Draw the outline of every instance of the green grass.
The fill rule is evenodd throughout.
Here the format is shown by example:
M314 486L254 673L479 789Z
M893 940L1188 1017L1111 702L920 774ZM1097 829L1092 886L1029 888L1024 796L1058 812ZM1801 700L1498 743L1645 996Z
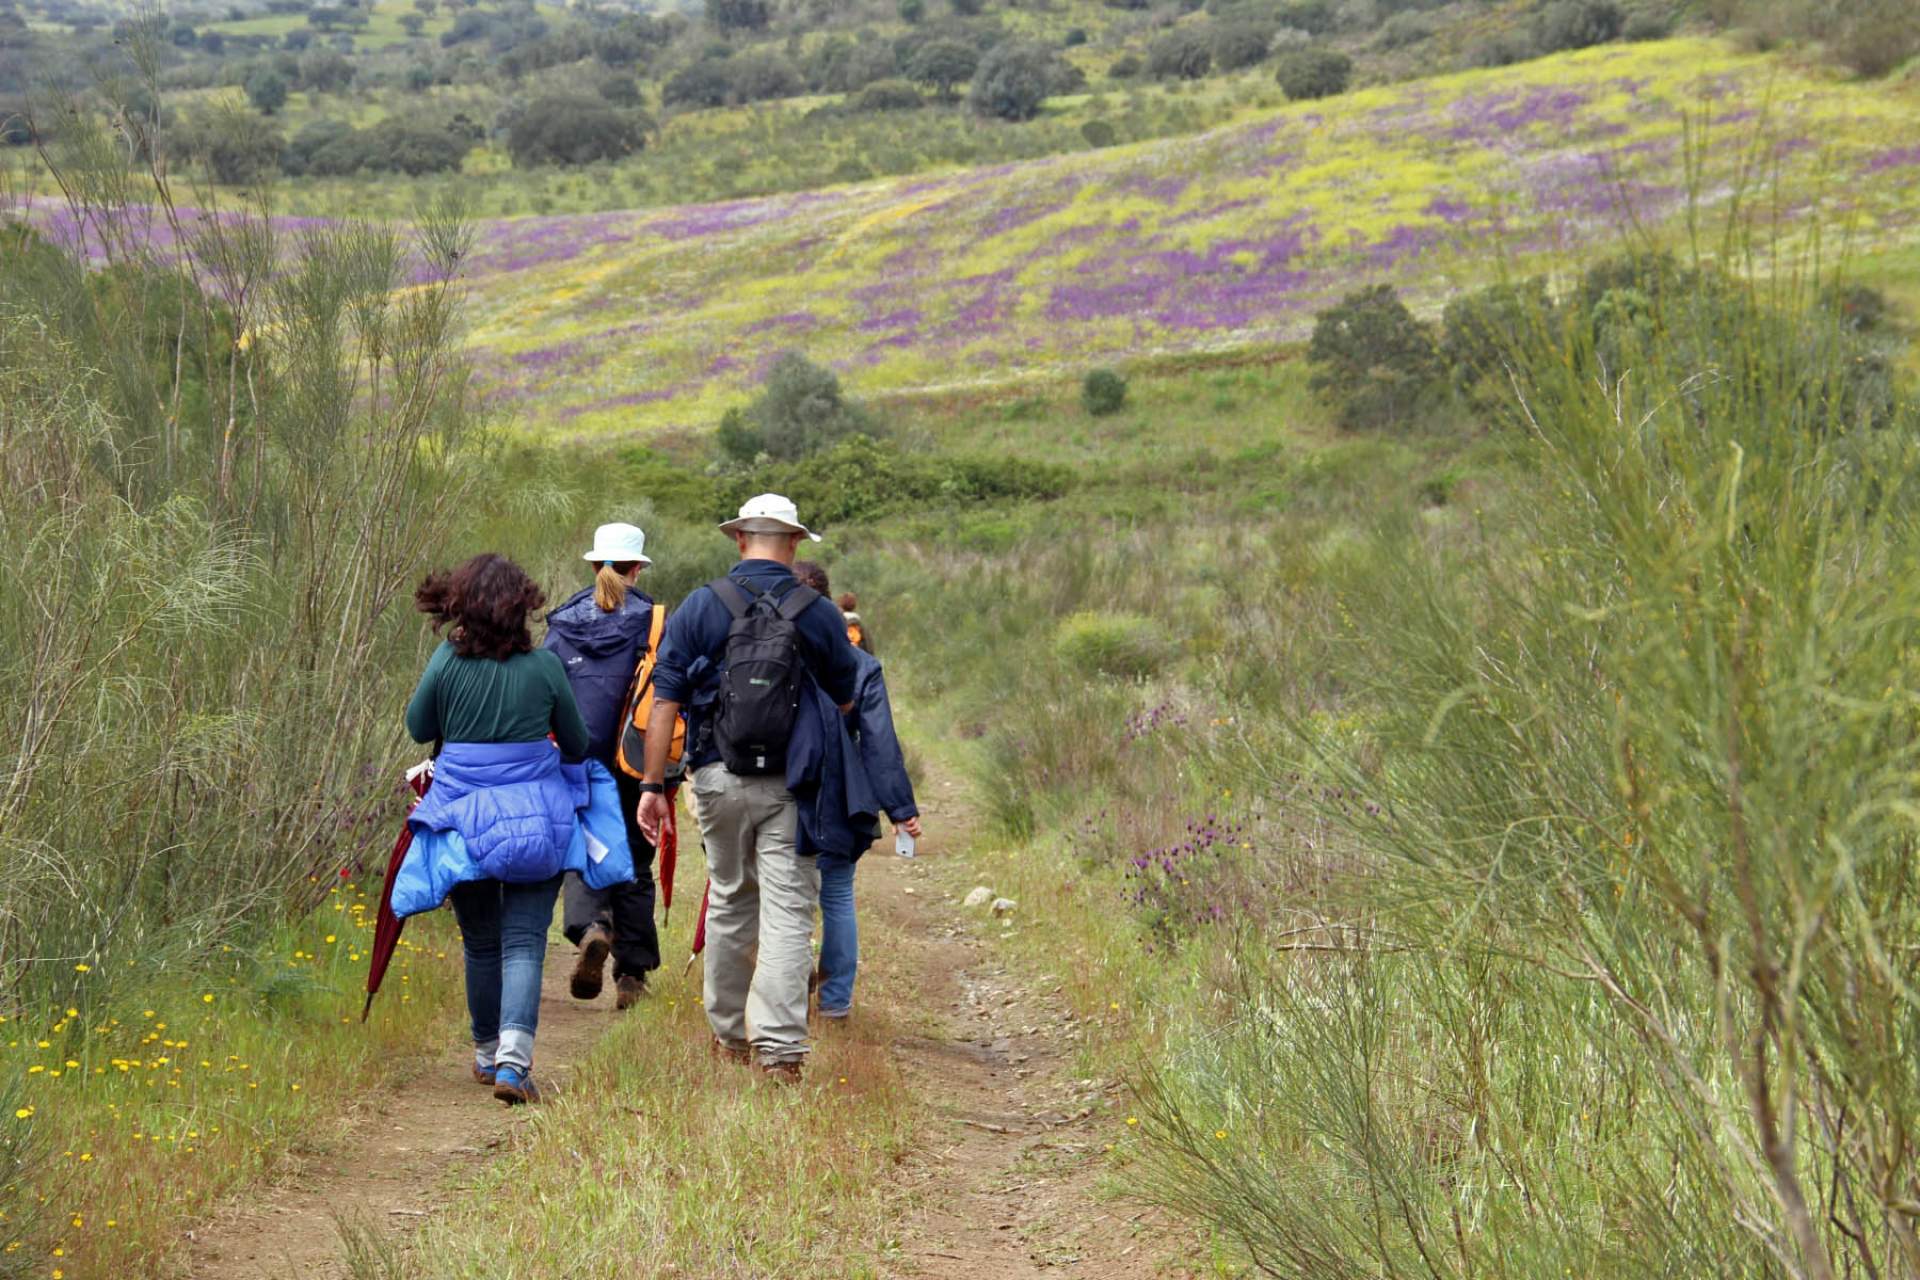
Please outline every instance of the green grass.
M321 892L321 908L268 932L255 947L213 946L212 954L104 955L72 980L69 1006L41 1013L16 1012L4 1020L0 1076L12 1082L2 1126L10 1147L30 1153L26 1176L34 1198L7 1228L7 1254L75 1276L155 1273L177 1256L183 1225L212 1212L226 1197L269 1179L336 1136L338 1119L355 1101L397 1079L422 1054L439 1054L465 1021L456 936L444 921L429 917L410 926L368 1023L360 1022L372 912L368 885L353 879ZM19 1218L38 1226L17 1236Z

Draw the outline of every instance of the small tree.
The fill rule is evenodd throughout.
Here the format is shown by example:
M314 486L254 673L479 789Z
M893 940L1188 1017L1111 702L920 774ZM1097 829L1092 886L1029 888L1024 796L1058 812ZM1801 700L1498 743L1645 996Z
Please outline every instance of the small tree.
M1050 51L1025 42L1009 41L993 47L982 61L971 84L970 101L976 114L1013 121L1025 121L1034 117L1047 96L1054 60Z
M771 10L768 0L707 0L707 16L714 25L723 31L757 31L765 28L771 19Z
M1348 295L1341 303L1318 314L1309 349L1310 386L1336 408L1340 425L1350 429L1385 425L1410 418L1443 371L1432 336L1398 298L1391 285L1379 285Z
M1184 27L1168 33L1155 40L1149 48L1147 65L1150 72L1158 78L1198 79L1204 77L1211 68L1212 58L1211 44L1205 32Z
M553 95L536 100L516 117L508 130L508 150L516 168L546 163L576 165L617 158L639 150L644 144L643 123L631 114L615 109L596 97Z
M917 109L924 105L921 95L912 85L900 80L881 80L869 85L862 91L855 105L859 111L880 112Z
M760 395L744 410L730 409L721 421L717 442L723 453L736 463L751 463L763 454L777 461L792 461L807 457L849 436L875 433L874 421L860 405L845 396L836 374L791 351L777 360Z
M199 158L215 181L227 185L241 186L258 182L274 171L284 145L284 137L263 117L246 110L229 106L211 113L191 117L183 126L178 136L185 150Z
M1084 377L1081 394L1082 407L1091 416L1106 416L1117 412L1125 405L1129 385L1120 374L1109 368L1098 368L1088 372Z
M1626 14L1614 0L1554 0L1536 15L1533 26L1535 47L1542 53L1583 48L1619 39L1625 26Z
M703 59L681 69L668 79L662 88L662 100L666 105L693 108L717 107L725 104L731 89L731 81L721 60Z
M418 13L406 13L399 16L398 23L410 38L418 38L423 34L426 18Z
M285 105L289 92L287 82L273 69L263 67L251 73L245 82L245 91L250 103L264 115L271 115Z
M980 56L971 45L957 39L938 38L921 45L907 61L906 72L909 79L929 87L944 101L951 101L956 97L957 87L970 81L979 68Z
M1218 23L1211 33L1212 62L1224 72L1256 65L1267 58L1276 30L1270 23L1251 19L1241 19Z
M1287 50L1280 55L1275 79L1290 100L1309 100L1340 94L1347 88L1352 70L1351 58L1340 51L1323 46L1307 45Z

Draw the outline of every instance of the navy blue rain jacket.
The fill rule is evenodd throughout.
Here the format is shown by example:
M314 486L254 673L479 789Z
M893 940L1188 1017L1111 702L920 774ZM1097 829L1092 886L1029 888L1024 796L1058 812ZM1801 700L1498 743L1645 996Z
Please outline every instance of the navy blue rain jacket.
M809 855L828 853L856 859L878 838L881 813L899 822L919 814L897 736L879 660L857 649L860 665L853 711L843 717L832 700L811 681L789 745L787 783L797 802L800 832L799 852Z
M560 658L589 734L588 756L612 767L622 730L620 722L638 663L646 648L654 603L645 593L630 589L620 609L604 613L594 601L594 589L588 586L547 615L548 631L542 645Z

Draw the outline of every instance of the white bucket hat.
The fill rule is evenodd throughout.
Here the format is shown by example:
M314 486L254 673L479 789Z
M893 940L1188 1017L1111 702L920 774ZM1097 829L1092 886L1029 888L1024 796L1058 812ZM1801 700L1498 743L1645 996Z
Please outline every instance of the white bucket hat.
M820 542L822 537L799 522L797 508L791 500L781 495L768 493L751 498L740 509L737 517L718 526L721 531L730 534L738 532L757 533L801 533L814 542Z
M582 559L599 564L637 562L642 565L651 565L652 561L644 552L645 536L641 529L631 524L618 522L601 525L596 531L593 549L584 555Z

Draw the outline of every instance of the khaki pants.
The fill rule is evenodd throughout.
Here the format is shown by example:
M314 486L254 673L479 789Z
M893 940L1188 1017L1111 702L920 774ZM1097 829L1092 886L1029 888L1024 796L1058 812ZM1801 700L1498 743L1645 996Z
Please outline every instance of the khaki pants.
M714 1036L734 1048L750 1042L762 1064L804 1060L810 1048L807 1023L812 931L819 894L819 875L815 860L797 853L797 811L795 801L779 776L739 776L717 762L697 770L692 781L707 858L710 888L705 947L705 1006Z

